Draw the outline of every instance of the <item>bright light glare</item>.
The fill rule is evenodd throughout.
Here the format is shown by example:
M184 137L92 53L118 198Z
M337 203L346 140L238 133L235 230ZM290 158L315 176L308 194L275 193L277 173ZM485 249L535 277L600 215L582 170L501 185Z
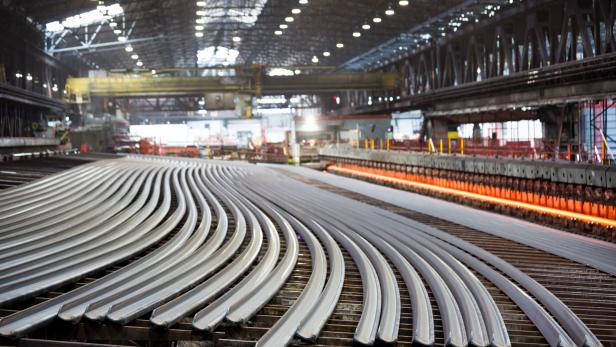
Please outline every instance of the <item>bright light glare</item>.
M294 74L295 73L291 70L283 68L272 68L267 72L268 76L293 76Z
M239 51L237 50L219 46L210 46L197 52L198 64L201 66L211 66L230 65L234 65L239 55Z
M97 9L93 10L73 16L67 18L61 22L55 21L46 24L45 29L48 32L58 32L64 30L65 28L69 28L73 29L97 23L101 23L107 19L105 18L112 18L120 16L124 13L123 9L119 3L107 6L102 6L101 10Z

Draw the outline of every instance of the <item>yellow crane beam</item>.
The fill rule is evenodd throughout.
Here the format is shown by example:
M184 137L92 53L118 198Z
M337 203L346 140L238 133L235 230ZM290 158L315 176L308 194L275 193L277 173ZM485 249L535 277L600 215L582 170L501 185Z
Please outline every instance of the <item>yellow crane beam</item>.
M134 75L85 78L70 78L67 82L67 89L69 97L72 101L86 98L90 96L117 97L140 97L161 96L200 95L205 93L222 92L256 95L293 94L311 94L325 92L335 92L345 90L387 90L395 88L398 80L398 75L394 73L339 73L303 74L292 76L264 76L260 70L254 70L259 72L252 75L239 75L231 77L174 77Z

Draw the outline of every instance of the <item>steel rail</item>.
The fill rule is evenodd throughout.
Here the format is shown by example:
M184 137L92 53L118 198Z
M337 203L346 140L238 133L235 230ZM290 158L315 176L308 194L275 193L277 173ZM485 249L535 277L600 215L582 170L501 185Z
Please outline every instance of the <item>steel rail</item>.
M552 293L543 286L529 276L510 264L498 257L486 251L481 248L442 231L402 217L384 211L381 213L395 221L409 225L416 229L453 245L475 256L498 269L519 284L539 301L547 310L553 314L556 319L562 326L576 343L581 346L601 346L601 343L585 324L579 318L574 312Z
M256 207L252 201L246 200L247 204L256 215L262 229L266 231L268 242L268 248L262 260L249 275L248 275L239 283L220 297L196 314L192 324L198 329L210 331L220 324L228 312L231 306L240 302L247 300L251 291L263 284L274 268L280 252L280 240L276 228L269 217L260 209ZM154 317L163 311L161 306L161 311L153 312L150 320L155 321ZM285 240L292 239L292 235L285 234ZM237 170L228 173L238 174Z
M511 282L504 277L481 262L474 262L468 259L461 259L467 264L472 267L490 280L495 280L494 284L505 292L524 312L528 314L531 321L542 324L537 326L549 343L553 346L571 346L571 340L558 324L545 311L540 305ZM408 232L394 228L395 232L391 231L387 233L398 241L407 245L411 245L417 243L417 238L411 237ZM461 255L448 248L443 242L439 245L454 254Z
M440 240L436 239L441 242L441 247L469 266L480 273L494 284L508 296L528 317L535 325L551 346L556 347L574 346L576 345L567 334L547 311L525 292L507 278L480 261L469 254L455 247Z
M163 302L180 294L185 289L221 268L231 257L237 253L246 237L246 217L243 213L243 205L229 196L222 185L217 181L216 168L212 168L208 174L213 192L228 206L235 221L236 227L228 242L212 254L207 244L197 251L193 257L166 270L159 274L153 281L131 290L127 290L121 298L112 302L112 306L106 316L111 321L122 324L126 323L140 316ZM247 268L257 256L262 244L262 234L260 228L252 228L251 233L251 242L249 247L240 257L242 267Z
M263 219L256 217L262 212L226 182L230 179L223 172L219 172L220 183L226 188L230 196L238 205L243 214L248 217L248 226L252 230L250 246L246 249L229 265L201 284L153 311L150 320L153 324L166 327L170 326L189 313L224 290L237 280L239 276L246 272L248 268L255 260L261 248L263 228L267 231L268 249L265 255L252 272L244 277L254 279L264 278L274 266L280 249L279 239L274 229L269 229ZM254 286L259 282L250 284ZM264 228L260 227L262 222Z
M343 233L336 233L336 226L332 226L328 228L330 233L335 235L337 239L351 256L359 269L362 282L363 294L363 310L354 336L354 340L365 345L370 345L375 342L379 324L379 319L375 317L381 317L381 292L376 271L369 258L358 245ZM271 194L271 186L265 185L258 193L271 199L277 198ZM284 207L292 204L283 203ZM252 185L257 188L257 183ZM327 221L322 221L322 223L327 223Z
M445 283L440 275L421 257L408 247L397 244L392 244L396 249L407 258L407 259L421 274L425 278L433 293L440 309L446 345L455 346L466 346L468 341L466 335L464 322L461 315L456 301L449 288Z
M356 333L355 339L360 343L373 344L377 333L382 341L392 343L396 341L400 314L400 303L399 292L395 278L385 259L368 243L349 229L348 223L334 223L330 220L320 218L318 213L313 218L317 219L324 225L329 226L329 232L352 256L358 249L364 256L357 254L357 260L362 261L367 258L370 264L359 264L355 257L356 263L360 269L360 273L364 287L364 293L366 300L364 307L366 308L362 314ZM277 180L277 186L281 189L288 191L283 205L288 206L300 206L309 199L305 191L301 192L302 199L297 197L297 186L294 191L282 185L283 180ZM372 266L374 277L364 275L362 268ZM312 206L312 211L319 206ZM375 319L374 316L380 316L380 319ZM266 191L274 188L270 186ZM296 197L290 201L290 197ZM381 302L376 302L377 298ZM371 310L371 306L375 311Z
M314 221L310 221L314 226L312 229L319 238L324 241L330 263L330 271L328 280L319 299L317 304L311 309L306 320L302 321L296 333L300 338L316 343L319 334L334 311L338 302L343 289L345 274L345 267L343 255L341 250L334 240L321 225Z
M413 268L409 262L393 247L387 242L371 233L362 233L363 236L377 247L384 255L388 257L400 272L407 287L411 301L411 307L413 307L413 324L414 328L413 335L413 340L417 343L423 345L433 345L435 340L434 331L434 322L430 300L424 285L419 275ZM345 223L340 219L334 214L329 213L327 208L320 215L329 216L328 223ZM306 196L302 194L302 205L307 201ZM362 227L356 225L354 229L357 233ZM312 212L316 206L313 204ZM393 316L399 316L398 312ZM392 312L390 311L383 311L386 313ZM349 227L354 228L350 224Z
M329 263L329 274L327 282L317 304L310 311L307 319L302 322L297 330L297 335L304 340L315 342L321 330L333 312L341 294L344 281L345 271L344 259L340 248L332 237L325 229L305 213L301 212L291 204L285 204L284 209L289 213L297 218L301 222L310 227L324 245L327 252ZM245 194L249 194L253 185L253 180L242 180L241 183L243 185Z
M428 240L415 237L418 243L429 249L455 271L460 277L475 299L478 307L484 319L488 341L490 346L501 347L511 346L511 343L504 320L492 296L487 289L471 271L448 253Z
M293 216L289 216L289 220L306 244L310 251L312 262L312 271L308 282L297 299L285 314L259 339L255 345L259 347L268 346L286 346L294 336L302 321L306 319L310 308L315 305L321 294L326 280L327 262L325 252L316 236Z
M43 273L34 273L29 276L14 275L9 278L4 278L0 287L0 302L4 302L11 301L33 295L33 292L28 290L22 290L22 288L33 288L30 284L42 275L53 273L52 271L47 271ZM90 220L82 229L78 228L69 229L66 233L62 233L55 236L45 237L41 243L30 241L30 245L14 248L14 251L5 252L4 259L15 259L24 253L36 250L40 250L45 247L54 245L65 240L70 244L70 239L76 233L85 232L99 223L95 220ZM141 188L141 185L145 179L144 173L139 175L137 183L133 186L129 184L123 190L122 194L128 193L125 197L118 193L117 199L122 199L114 202L117 206L106 211L105 216L109 217L122 210L129 202L133 200ZM54 282L44 283L39 282L37 290L45 289L58 284ZM130 189L130 192L125 191Z
M92 320L102 320L111 307L111 302L122 297L122 293L126 292L129 288L133 288L153 280L158 274L190 256L198 249L207 237L209 229L208 211L204 197L199 193L192 174L199 168L188 165L181 187L183 189L182 200L187 213L183 218L183 225L175 236L171 247L177 247L173 252L163 253L159 258L153 253L149 255L132 268L126 267L118 271L123 272L119 277L111 281L89 295L87 300L80 300L79 304L70 304L63 308L59 315L61 319L72 321L80 319L83 315ZM197 203L194 202L195 197L203 208L201 222L197 227L198 217ZM179 251L179 258L173 255Z
M314 171L300 168L276 166L283 169L345 189L377 199L403 208L438 217L492 235L523 244L597 269L616 276L616 249L613 244L573 234L526 222L521 220L471 208L415 194L335 175L328 175Z
M125 170L121 176L114 176L121 178L111 179L105 179L102 185L98 187L96 191L86 194L77 194L61 204L61 206L51 205L38 209L29 215L3 219L0 223L0 228L10 236L10 230L13 233L21 232L28 227L32 230L39 230L52 225L61 223L66 220L78 216L85 211L89 210L111 196L121 186L119 180L124 180L129 171ZM0 236L0 240L7 238L4 236Z
M406 226L411 222L404 221L402 217L398 216L394 216L388 212L387 217L388 219L392 219L396 218L400 220L399 223L400 226ZM418 238L416 237L416 233L404 233L401 231L399 232L403 233L406 237L411 237L409 238L413 239L413 243L414 243L418 242ZM349 210L347 213L357 212L359 209L359 205L357 206L353 206L353 208L349 208ZM561 341L566 342L568 338L567 338L565 333L565 338L560 339L562 340L557 339L556 341ZM390 226L389 230L395 229L394 227ZM364 215L368 212L364 212L364 214L362 215ZM557 330L561 328L557 327ZM554 342L554 339L550 341ZM447 253L443 253L441 254L445 254ZM345 206L347 206L346 203ZM442 233L442 231L439 232Z
M431 250L421 247L416 244L411 243L406 245L429 263L441 276L455 298L464 321L464 325L466 329L466 336L469 344L476 346L487 346L489 342L485 325L484 319L479 309L477 302L464 282L454 270ZM383 231L382 224L375 223L363 215L349 213L353 215L365 225L370 225L372 230L378 230ZM346 213L350 212L348 209ZM385 220L380 222L386 222Z
M299 244L296 236L296 232L288 221L277 208L268 204L260 202L260 199L255 199L254 201L271 217L275 220L284 236L286 245L285 254L267 278L266 284L259 287L254 287L245 295L244 300L240 300L229 304L225 318L229 321L238 324L244 323L266 304L280 289L290 276L297 262L299 254ZM217 319L220 317L210 317L206 308L198 312L193 319L193 328L200 330L205 330L212 329L216 323L209 318Z
M29 331L48 324L56 317L62 307L65 303L88 294L94 285L86 285L74 290L0 319L0 335L7 337L16 338L22 336ZM177 187L177 179L180 169L173 169L166 171L162 186L163 194L163 199L156 213L152 214L147 221L139 225L141 230L145 231L145 235L137 235L139 243L135 248L131 248L126 256L145 248L164 237L171 229L165 230L165 226L169 226L173 225L172 218L167 219L163 224L157 227L167 214L171 205L172 196L171 189L172 182ZM156 186L155 195L159 192L158 186ZM106 278L94 282L105 282Z
M138 212L125 222L118 226L107 232L103 229L99 229L100 235L91 235L93 238L84 240L80 247L71 244L71 249L66 249L58 247L52 247L46 251L47 255L42 259L35 257L24 259L18 266L13 266L5 272L0 272L3 276L10 274L20 274L24 275L38 268L54 269L55 271L72 266L84 260L117 248L121 245L123 240L129 242L132 235L128 233L135 228L154 212L159 202L159 191L156 187L160 187L165 170L161 167L156 174L156 180L152 186L146 183L146 188L140 198L144 197L148 200L146 204L140 208ZM138 201L135 207L139 206L142 201Z
M73 208L73 214L63 216L45 207L22 214L13 208L6 226L13 231L0 234L0 245L6 252L0 258L7 261L0 270L0 300L9 303L77 280L83 276L130 257L166 238L157 248L116 271L83 286L1 319L0 336L17 337L59 318L75 322L83 317L125 324L151 311L150 322L167 329L194 311L193 328L212 332L224 319L236 324L248 321L278 293L290 277L298 262L300 238L309 249L311 274L308 282L292 305L257 342L258 347L287 345L296 337L321 344L319 336L341 298L345 275L343 247L356 264L362 281L363 307L353 338L355 343L368 344L397 341L402 303L395 271L400 274L410 297L413 317L413 344L435 344L433 308L425 284L429 285L440 313L446 346L508 346L512 345L498 305L478 276L492 283L516 304L552 346L602 346L592 332L562 301L522 271L489 252L447 232L398 215L286 177L267 168L244 164L137 156L113 161L104 161L38 185L17 191L16 204L54 202L53 185L63 185L61 196L67 196L62 206ZM558 241L549 250L570 248L577 258L602 259L611 256L609 250L569 237L557 238L556 234L544 233L528 236L538 245ZM84 204L76 204L77 189L91 189L88 180L96 181L96 187L81 195ZM60 222L29 230L46 216ZM10 207L11 195L0 195L0 202ZM281 260L281 241L279 231L287 245ZM215 219L216 231L209 233ZM401 204L396 193L391 199ZM177 206L171 206L174 195Z
M29 198L38 195L45 195L51 190L57 187L58 183L65 183L65 181L73 179L73 177L89 171L94 171L99 163L94 162L48 176L38 180L32 181L22 185L13 187L0 191L0 204L1 202L3 207L7 201L14 201L23 198Z
M426 242L423 238L411 234L406 237L412 238L414 242L407 245L425 259L429 258L431 263L438 263L437 270L447 278L453 277L459 280L448 283L449 287L456 286L462 286L467 289L468 294L458 300L472 303L475 308L475 314L480 314L485 325L485 336L484 345L499 346L509 346L510 343L504 322L496 305L488 291L472 273L455 259L445 253L441 249ZM366 220L365 223L373 228L377 228L379 224L371 223ZM472 344L478 345L478 340ZM430 251L425 253L424 249ZM446 265L445 269L442 264Z
M90 259L59 273L50 273L25 283L11 291L0 295L0 300L6 297L13 299L27 295L34 295L49 287L66 283L85 274L98 269L109 264L138 252L144 248L146 244L141 243L147 240L135 240L132 244L126 245L121 249L108 254L97 255L94 259ZM182 187L174 175L174 186L178 189L175 194L179 196L177 214L175 213L164 223L155 229L153 233L148 233L147 236L151 242L155 242L161 237L169 233L177 224L182 217L186 208L182 193L178 190ZM118 276L111 273L107 278Z
M59 259L57 258L65 259L80 251L87 242L102 237L106 237L108 241L116 232L124 227L123 223L139 213L147 202L151 192L152 186L152 182L156 176L160 176L160 169L155 169L151 176L149 175L138 198L126 209L113 218L114 222L106 222L87 233L82 233L71 239L71 243L53 243L41 249L34 250L26 254L22 254L12 261L5 259L4 264L5 270L0 271L0 280L8 280L9 276L19 275L23 278L25 271L31 273L37 268L41 268L45 267L49 269L48 265ZM123 184L124 180L117 180L118 184ZM66 267L68 264L64 261L62 265ZM157 202L153 202L149 205L153 205Z
M455 255L459 259L483 275L490 280L508 295L522 309L537 326L552 346L570 346L574 344L562 329L554 320L539 304L506 278L469 254L464 252L441 240L429 235L428 237L441 248L442 246L441 254L447 254L444 250ZM400 242L407 244L414 244L418 243L433 250L435 247L415 235L402 228L391 225L387 232L392 237ZM408 225L400 223L400 226L404 226L408 229ZM495 345L493 341L491 345Z
M6 250L0 256L0 260L5 259L13 259L25 253L30 252L65 241L68 242L73 237L80 234L86 233L100 225L104 221L108 220L128 206L139 192L147 176L153 173L152 169L140 172L136 171L128 177L126 184L122 184L118 192L102 203L96 208L84 212L79 216L47 228L36 230L29 229L16 235L9 239L2 240L3 245L0 248L0 250ZM119 181L121 177L112 177ZM7 252L6 249L12 249Z
M102 183L96 179L103 176L112 170L102 170L98 172L95 172L90 176L83 177L81 180L71 181L67 184L58 188L55 192L36 197L25 197L22 201L7 202L6 206L0 206L0 218L4 219L9 218L19 218L22 216L34 213L39 209L53 204L61 204L64 200L69 199L75 194L91 192ZM91 182L93 178L95 183Z
M100 200L102 195L109 196L114 193L109 187L114 184L113 179L109 179L112 175L117 177L123 172L108 170L106 175L101 178L101 184L92 192L82 190L68 198L58 204L50 204L29 212L22 215L16 215L0 220L0 228L2 228L2 234L9 234L7 235L0 235L0 239L4 239L14 233L35 224L35 227L41 228L58 223L56 219L62 218L65 220L77 215L79 213L72 211L76 208L84 208L83 203L96 198Z
M91 164L84 170L77 169L73 171L74 175L69 175L62 181L54 180L44 181L41 187L30 187L30 189L20 193L13 194L0 202L0 207L6 207L7 205L12 208L19 204L21 206L25 203L31 203L55 197L60 194L64 194L68 190L74 189L75 186L87 184L90 177L108 171L113 171L119 164L108 160L108 162L96 162ZM6 208L0 211L0 216L5 216L8 212Z

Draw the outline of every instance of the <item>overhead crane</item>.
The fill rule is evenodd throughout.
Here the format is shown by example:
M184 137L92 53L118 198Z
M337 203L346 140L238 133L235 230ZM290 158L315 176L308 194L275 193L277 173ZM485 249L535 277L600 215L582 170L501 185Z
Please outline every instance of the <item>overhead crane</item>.
M224 92L258 96L265 95L298 94L308 94L332 92L338 92L342 90L388 90L396 87L398 80L398 74L378 72L363 73L345 72L310 74L302 74L290 76L266 76L264 67L260 66L247 67L225 68L226 71L234 71L233 76L193 76L189 77L161 76L158 72L154 74L112 74L106 77L99 77L69 78L67 82L67 101L72 102L79 100L86 101L90 96L109 97L139 97L197 95L205 93Z

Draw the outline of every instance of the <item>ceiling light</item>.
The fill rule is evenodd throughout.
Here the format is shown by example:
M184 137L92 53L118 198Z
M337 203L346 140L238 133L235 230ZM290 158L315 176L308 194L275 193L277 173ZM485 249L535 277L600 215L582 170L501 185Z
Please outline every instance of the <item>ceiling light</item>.
M388 6L388 7L385 12L385 13L387 16L391 16L395 14L395 12L392 5L391 6L391 2Z
M196 37L200 37L199 38L204 36L203 32L196 32L195 35Z
M361 37L361 33L359 32L353 32L353 37L357 38Z
M126 52L132 52L134 50L132 46L126 46L125 49Z
M299 14L301 13L301 9L295 8L291 10L291 13L295 14Z
M409 5L409 1L407 0L400 0L399 3L400 6L405 6Z
M131 59L135 60L139 58L140 57L136 54L132 54L134 55L131 55Z
M206 6L206 2L204 1L197 1L196 4L198 6L204 7Z
M240 42L241 40L241 38L237 36L236 36L232 38L232 41L235 42Z
M301 74L301 70L297 69L295 71L294 69L294 74L297 75Z
M332 54L331 53L327 51L325 51L324 53L323 51L323 56L328 57Z
M343 48L344 46L344 44L342 43L337 43L336 46L338 48Z
M198 10L197 12L196 10L196 15L199 16L205 16L206 14L206 12L202 10Z
M299 0L299 3L303 5L308 4L308 0Z
M195 30L199 31L203 31L204 30L204 26L202 25L196 25L195 28Z
M138 62L137 60L136 65L140 67L143 66L143 62L139 61Z
M381 23L382 21L383 20L379 17L375 17L374 19L373 17L373 22L376 23Z
M196 23L199 24L205 24L205 19L203 18L198 18L197 20L196 18Z
M124 36L119 36L118 39L119 42L123 42L127 41L127 38Z
M273 33L276 35L282 35L283 33L281 30L277 30Z
M319 62L319 58L315 55L314 57L313 55L312 62L316 64L317 63Z
M32 75L28 73L26 76L26 80L30 81L34 80L33 79Z
M280 29L287 29L288 27L288 25L286 24L281 24L279 25Z
M294 21L294 18L290 16L288 17L286 17L285 20L286 22L290 22L289 23Z
M110 27L117 27L117 23L115 22L111 22L109 23Z
M122 33L122 30L118 29L116 29L112 32L114 32L114 34L118 35Z
M368 30L372 27L367 23L366 23L362 25L362 29L364 30Z

